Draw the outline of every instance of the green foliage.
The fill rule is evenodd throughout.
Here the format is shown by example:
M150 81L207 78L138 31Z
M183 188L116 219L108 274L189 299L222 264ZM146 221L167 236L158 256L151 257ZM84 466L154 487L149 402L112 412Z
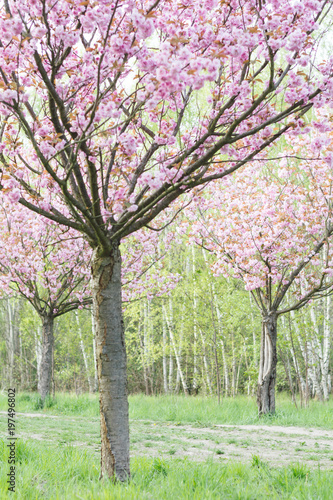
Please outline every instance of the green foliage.
M289 468L292 474L295 478L302 479L307 478L307 477L310 473L310 471L308 467L304 464L298 463L294 464L290 464Z
M266 462L265 462L257 455L252 455L251 462L251 466L254 468L259 468L257 469L266 468L267 466Z
M225 395L253 391L258 377L258 365L260 326L260 315L240 282L222 277L214 277L210 269L213 259L198 248L193 249L189 246L179 245L173 247L169 252L165 264L165 276L171 271L183 277L167 296L157 297L126 305L125 318L128 359L129 386L130 392L145 391L143 371L147 372L150 383L150 393L164 393L162 359L164 354L168 362L168 371L171 357L174 367L171 387L168 375L169 392L182 392L182 385L175 381L177 370L174 352L175 347L179 353L189 392L197 392L204 395L217 392L215 349L217 354L222 390ZM166 343L163 342L163 303L168 314L173 334L175 346L171 342L168 330ZM223 342L225 352L223 357L221 347ZM224 380L225 372L228 372L228 381ZM220 318L216 316L219 308ZM209 378L211 388L207 383ZM195 368L195 356L197 364Z

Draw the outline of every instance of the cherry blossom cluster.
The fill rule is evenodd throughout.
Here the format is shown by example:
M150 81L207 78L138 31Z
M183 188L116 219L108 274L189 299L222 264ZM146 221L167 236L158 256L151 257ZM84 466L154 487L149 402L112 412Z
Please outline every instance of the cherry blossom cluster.
M90 295L89 286L90 273L89 264L91 249L75 231L60 226L46 219L37 218L27 209L19 205L12 206L2 195L0 212L1 222L0 255L0 279L2 291L10 294L19 292L35 305L41 311L56 314L63 308L75 303L79 306L87 302Z
M20 293L41 309L56 314L76 303L81 307L89 302L91 293L89 285L91 249L79 233L43 218L36 218L32 212L18 204L13 206L5 197L1 196L0 215L1 226L0 237L0 280L2 292L7 294ZM179 280L180 276L165 269L165 257L174 238L171 233L167 234L142 230L137 233L136 238L130 237L122 242L125 248L122 269L122 280L124 285L123 298L125 302L130 302L144 296L150 298L169 292Z
M195 181L194 166L198 158L207 156L206 170L195 171L218 176L254 154L258 157L284 126L292 127L295 135L304 133L306 125L301 116L293 116L293 103L319 107L332 99L332 59L318 65L319 71L313 71L313 56L322 19L332 3L322 0L291 1L287 0L231 0L227 2L216 0L161 0L157 2L129 0L76 2L71 0L9 0L0 7L0 116L3 124L0 148L0 157L5 173L1 185L13 203L24 199L36 208L50 214L54 205L67 204L66 219L77 219L77 212L93 205L106 228L140 219L140 214L149 214L149 202L168 189L188 190ZM72 195L78 205L73 207Z
M248 164L241 173L227 178L220 185L215 184L204 196L196 198L200 214L191 227L191 240L203 245L215 254L216 258L212 268L215 275L231 276L243 280L247 290L265 290L266 299L268 291L275 289L276 294L291 287L295 295L300 299L315 290L319 290L332 285L333 265L333 256L331 245L333 234L333 173L332 164L322 159L315 159L317 144L324 142L330 151L331 141L330 135L313 134L312 140L301 140L286 150L281 158L275 161L273 166L269 161L259 164ZM309 160L301 159L306 150Z

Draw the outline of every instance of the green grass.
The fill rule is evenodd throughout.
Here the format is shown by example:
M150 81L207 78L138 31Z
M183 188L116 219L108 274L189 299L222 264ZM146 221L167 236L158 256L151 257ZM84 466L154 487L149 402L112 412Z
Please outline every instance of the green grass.
M99 415L98 397L97 394L84 394L77 396L75 394L65 393L57 393L55 398L48 397L43 408L41 407L40 398L37 393L25 393L23 392L16 395L16 412L33 413L43 413L55 415L80 415L89 417ZM7 396L3 391L0 395L0 411L6 410Z
M20 437L17 442L16 493L7 495L6 475L8 471L6 440L0 442L0 498L27 499L118 499L125 500L186 499L190 500L229 499L254 500L265 499L332 499L333 472L318 469L320 461L333 459L330 448L312 441L312 446L308 446L302 435L297 446L306 464L297 461L283 467L274 467L260 456L251 439L235 438L230 435L231 428L218 428L215 424L263 424L292 425L332 429L332 402L325 404L313 401L308 409L296 410L284 395L278 395L277 416L258 419L254 401L246 397L224 399L220 407L215 400L201 397L187 398L181 396L149 397L138 395L130 396L131 440L131 451L134 456L131 460L132 480L125 484L114 484L107 480L99 482L99 427L98 400L96 395L84 395L58 394L54 400L50 399L44 408L40 409L38 395L23 393L16 396L16 411L24 413L41 413L59 418L17 417L17 433ZM189 446L200 451L210 445L212 459L201 462L195 462L181 456L181 450ZM252 459L247 463L233 452L228 454L236 461L228 460L227 445L253 447ZM6 411L6 394L0 394L0 411ZM0 421L6 423L6 415L1 415ZM147 458L152 455L160 458Z
M242 395L235 398L224 398L220 406L214 398L174 396L157 396L133 395L129 397L130 416L131 420L150 420L158 422L187 423L200 425L229 424L234 425L249 424L315 427L333 429L333 399L326 404L315 401L310 402L309 408L300 408L296 409L287 396L282 394L277 397L277 410L275 415L258 418L257 411L254 399ZM56 415L77 415L89 417L99 417L98 396L86 394L77 396L72 394L57 394L55 399L50 399L47 403L45 408L40 408L38 395L30 393L21 393L16 396L16 412L44 413ZM0 411L4 411L6 407L7 394L1 393L0 398Z
M99 481L99 459L93 454L79 448L68 446L51 446L30 441L19 441L17 447L16 484L16 494L7 493L6 479L7 467L7 450L4 442L0 440L0 499L7 498L33 500L44 499L61 500L74 499L97 500L101 499L126 500L184 499L188 500L233 499L249 500L272 499L332 499L333 473L317 470L311 471L304 465L296 463L283 468L272 468L260 460L260 457L254 456L251 466L232 462L221 464L210 461L203 463L195 463L187 460L136 458L132 460L132 480L124 484L114 484L108 480Z

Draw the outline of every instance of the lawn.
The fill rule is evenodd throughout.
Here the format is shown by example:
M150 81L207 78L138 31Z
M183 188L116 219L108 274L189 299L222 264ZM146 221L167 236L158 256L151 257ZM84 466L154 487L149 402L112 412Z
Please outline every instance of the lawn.
M131 481L125 484L114 484L107 480L99 481L99 425L97 396L60 394L42 410L36 395L25 393L16 396L16 411L23 414L17 416L17 433L16 494L7 494L6 475L8 471L6 437L6 415L2 413L0 417L2 432L1 437L0 498L37 499L173 499L292 499L332 499L333 475L330 469L333 463L332 403L324 404L313 401L308 409L295 409L284 395L279 396L277 415L259 420L253 400L243 397L224 400L220 406L212 399L175 396L162 397L130 396L131 438ZM6 411L6 397L2 394L0 398L0 411Z
M146 396L141 394L129 396L130 420L149 420L161 422L170 422L187 423L203 425L219 424L244 425L243 424L313 427L333 429L333 399L326 403L321 403L317 401L311 401L308 408L295 408L287 395L281 393L277 398L277 410L274 416L269 416L259 419L254 398L239 395L235 398L225 398L219 406L217 400L212 398L198 397L186 397L177 395L163 396ZM98 396L86 394L77 396L73 394L57 394L55 399L51 399L42 411L46 414L59 415L77 415L91 417L99 417ZM16 399L16 412L22 412L37 413L41 412L38 395L30 393L20 393ZM6 407L6 393L0 393L0 411L4 411Z

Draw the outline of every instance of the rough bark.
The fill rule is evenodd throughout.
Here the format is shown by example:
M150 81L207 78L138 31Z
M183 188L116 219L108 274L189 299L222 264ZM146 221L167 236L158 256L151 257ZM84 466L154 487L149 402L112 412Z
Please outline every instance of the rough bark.
M96 351L99 387L101 434L101 477L109 477L123 481L129 478L130 474L129 459L129 430L127 384L126 363L126 352L122 311L121 286L121 258L119 246L115 244L112 248L111 255L106 255L98 248L94 250L92 261L92 288L95 324L96 330Z
M44 402L46 397L50 394L51 390L52 374L52 364L53 358L54 338L53 331L54 323L54 319L52 315L42 316L42 336L41 357L39 374L38 383L38 390L41 397L42 402Z
M257 401L259 416L264 414L275 413L275 388L276 376L277 354L276 350L277 330L277 316L275 312L271 312L263 317L260 356L259 373L257 393Z

